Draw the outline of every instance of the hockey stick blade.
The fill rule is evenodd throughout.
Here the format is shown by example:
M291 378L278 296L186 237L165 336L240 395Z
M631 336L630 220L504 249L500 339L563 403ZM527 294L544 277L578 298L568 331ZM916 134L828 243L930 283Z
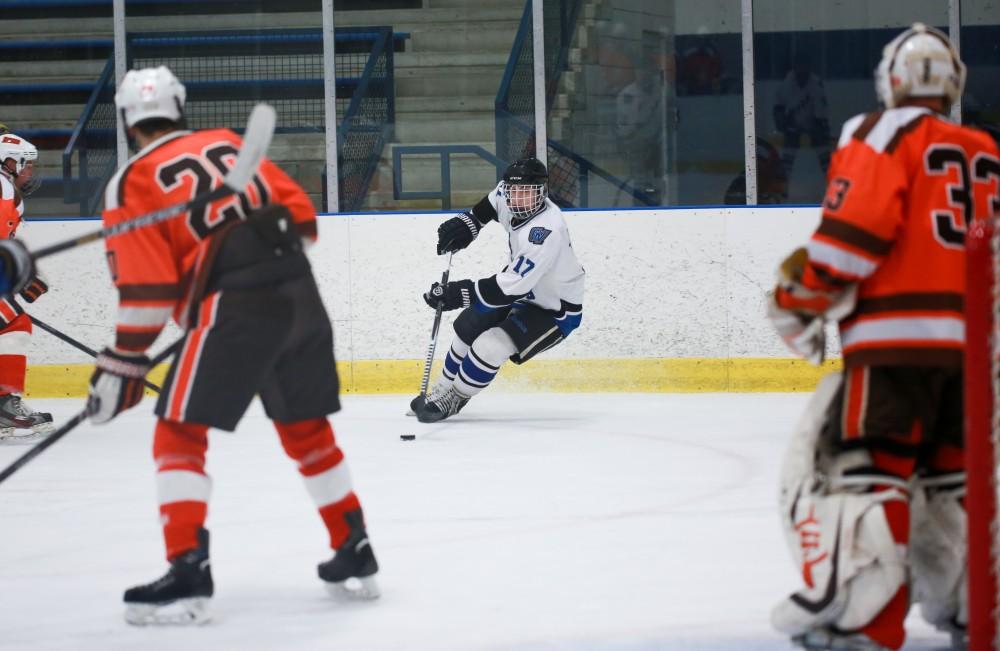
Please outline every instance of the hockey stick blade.
M256 105L249 116L242 144L234 166L224 178L221 185L186 202L181 202L87 234L33 251L31 256L36 260L98 240L126 233L141 228L159 223L197 207L242 191L250 182L270 144L276 122L276 111L269 105L261 103Z
M252 110L249 116L244 133L243 143L238 157L234 165L222 182L235 192L240 192L249 184L261 161L269 148L276 124L276 110L271 106L264 103L258 103Z

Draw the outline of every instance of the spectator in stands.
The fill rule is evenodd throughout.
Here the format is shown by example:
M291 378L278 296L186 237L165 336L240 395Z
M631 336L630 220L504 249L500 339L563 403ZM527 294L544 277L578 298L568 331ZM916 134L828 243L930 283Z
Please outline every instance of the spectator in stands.
M681 54L677 77L677 95L696 95L717 94L722 91L723 63L722 58L717 48L707 36L701 36L695 44L685 49Z
M793 66L778 88L773 113L776 129L785 137L781 155L786 177L790 178L796 155L804 135L809 136L811 146L816 152L824 176L829 166L831 153L828 105L822 80L817 74L811 71L811 60L807 54L799 53L795 57Z
M775 204L782 203L787 197L787 180L780 156L776 148L764 139L758 138L756 146L757 204ZM724 203L728 205L744 205L746 201L746 177L745 172L738 175L731 183L725 194Z
M636 78L617 93L616 100L616 129L621 155L628 173L628 183L648 196L648 201L639 201L640 205L659 204L663 193L664 155L664 131L665 109L663 94L665 89L660 70L649 59L638 68Z

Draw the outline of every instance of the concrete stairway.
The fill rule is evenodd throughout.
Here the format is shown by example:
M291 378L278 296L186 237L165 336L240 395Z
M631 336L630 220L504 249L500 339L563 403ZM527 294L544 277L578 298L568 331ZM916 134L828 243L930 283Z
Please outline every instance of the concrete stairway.
M410 33L403 52L395 53L397 117L395 142L388 144L370 189L365 209L427 209L441 207L438 200L397 202L392 197L391 147L395 144L477 144L492 152L494 148L494 100L523 9L520 3L497 0L425 0L423 9L338 11L335 16L336 26L391 25L394 31ZM214 16L129 17L129 31L190 31L192 24L203 30L266 28L316 28L322 24L319 12L290 12L271 14L230 14ZM317 207L321 206L321 171L324 164L324 140L322 134L279 134L270 153L309 191ZM112 38L113 28L111 18L43 18L28 20L7 17L0 24L0 39L81 39ZM94 83L106 61L98 58L86 60L26 61L6 66L0 74L0 84L29 84L47 82ZM0 111L0 119L14 130L37 129L72 129L83 110L84 102L64 104L5 104ZM468 158L452 168L453 207L469 205L491 189L496 177L493 166L477 158ZM424 190L440 188L437 158L430 160L406 159L404 190ZM28 200L29 216L60 216L76 214L77 206L63 204L61 199L35 197ZM46 177L61 177L61 148L40 150L39 175Z

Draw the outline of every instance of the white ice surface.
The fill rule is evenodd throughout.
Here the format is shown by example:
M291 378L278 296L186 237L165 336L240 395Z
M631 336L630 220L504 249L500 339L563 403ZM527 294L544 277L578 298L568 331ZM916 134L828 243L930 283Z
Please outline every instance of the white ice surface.
M328 558L325 532L301 481L257 405L234 434L211 432L208 468L215 485L208 518L216 589L213 624L193 629L135 629L122 622L121 593L127 586L156 579L165 571L150 455L152 399L103 428L84 424L0 486L0 649L139 649L146 651L185 649L487 650L779 650L790 645L770 629L767 617L772 604L796 586L795 574L779 533L775 504L776 478L785 440L809 397L801 394L683 395L670 394L524 395L485 392L452 421L424 426L405 416L407 396L347 396L333 424L348 458L381 568L382 599L372 603L343 604L330 601L315 575L315 564ZM947 641L911 614L907 649L942 649ZM81 400L37 400L31 404L65 419L81 407ZM0 466L6 466L27 447L1 445ZM410 433L418 440L403 443L398 436Z

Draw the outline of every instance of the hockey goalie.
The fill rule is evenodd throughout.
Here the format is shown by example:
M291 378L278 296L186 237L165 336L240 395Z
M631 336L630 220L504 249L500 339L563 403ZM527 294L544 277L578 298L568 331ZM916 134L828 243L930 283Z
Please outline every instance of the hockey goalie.
M951 636L954 648L964 648L967 619L965 544L962 371L964 342L965 230L970 220L986 218L996 209L1000 170L996 146L986 134L954 124L947 117L953 102L961 96L966 70L945 34L918 22L887 45L876 71L876 90L885 109L846 121L831 165L820 225L807 244L781 263L778 285L768 298L769 317L790 349L815 363L823 359L825 322L838 323L844 370L823 379L793 437L782 468L780 503L781 524L803 585L772 611L772 624L803 648L870 651L901 649L905 638L904 622L911 604L919 604L924 619Z

